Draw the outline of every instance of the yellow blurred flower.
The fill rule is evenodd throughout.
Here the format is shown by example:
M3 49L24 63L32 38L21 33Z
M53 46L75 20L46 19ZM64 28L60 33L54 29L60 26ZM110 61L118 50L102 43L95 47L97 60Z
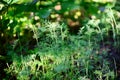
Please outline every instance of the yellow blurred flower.
M77 16L81 16L81 12L79 11L77 11L76 14Z

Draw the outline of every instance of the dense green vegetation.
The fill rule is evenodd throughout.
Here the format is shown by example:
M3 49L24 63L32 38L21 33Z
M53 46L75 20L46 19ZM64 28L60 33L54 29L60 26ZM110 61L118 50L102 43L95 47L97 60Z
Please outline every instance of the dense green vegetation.
M119 34L120 28L120 14L119 10L120 0L1 0L0 3L0 79L3 80L119 80L120 78L120 60L119 62L120 56L120 32Z

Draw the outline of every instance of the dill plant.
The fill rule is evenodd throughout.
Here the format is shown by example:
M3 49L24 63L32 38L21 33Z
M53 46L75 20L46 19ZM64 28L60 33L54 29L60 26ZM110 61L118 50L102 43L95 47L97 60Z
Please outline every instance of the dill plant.
M114 79L114 72L109 70L109 64L105 58L103 61L103 59L107 53L105 50L99 51L100 47L99 45L93 42L92 43L93 33L92 35L93 32L96 34L95 35L99 34L101 37L102 39L102 35L93 30L92 27L89 27L85 33L89 32L88 34L89 38L88 37L86 41L87 34L81 35L82 33L82 28L77 36L68 34L68 29L66 25L57 23L55 23L48 21L44 21L41 26L40 28L32 29L34 33L35 39L36 37L37 43L36 48L33 50L34 52L35 53L27 56L22 56L18 59L20 60L19 62L16 58L14 61L15 62L10 65L8 63L8 67L6 70L8 74L15 75L18 80L30 80L28 79L36 80L34 79L43 80L47 80L45 79L52 80L50 79L60 80L64 79L66 80L71 79L69 80L92 79L102 79L104 78L105 80L112 79L110 80ZM92 29L93 31L91 34L90 30L88 29ZM99 29L97 30L101 32Z

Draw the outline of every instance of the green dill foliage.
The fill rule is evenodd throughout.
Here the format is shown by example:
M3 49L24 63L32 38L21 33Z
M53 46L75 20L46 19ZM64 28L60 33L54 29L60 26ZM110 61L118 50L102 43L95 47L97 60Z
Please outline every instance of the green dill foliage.
M13 62L11 65L7 64L8 68L5 69L5 71L13 77L14 76L19 80L63 80L80 80L82 79L84 80L95 79L93 80L98 79L113 80L115 77L114 73L111 69L110 71L109 62L105 58L107 55L107 51L105 50L100 50L100 46L97 44L91 41L92 35L92 33L89 33L89 37L87 42L85 38L84 37L83 39L84 35L70 35L68 32L68 28L65 24L61 24L54 22L46 21L45 20L39 29L39 27L34 29L32 29L34 33L33 37L36 39L37 43L36 48L32 51L34 54L23 56L22 55L17 58L15 57L13 57ZM101 37L102 38L101 34L97 33L95 34L99 34Z

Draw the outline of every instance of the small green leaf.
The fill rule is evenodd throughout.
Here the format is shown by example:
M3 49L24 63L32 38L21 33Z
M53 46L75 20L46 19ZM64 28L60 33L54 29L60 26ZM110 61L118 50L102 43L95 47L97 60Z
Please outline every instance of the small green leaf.
M51 11L50 9L41 9L38 13L37 11L37 15L41 17L42 18L46 18L50 15Z

